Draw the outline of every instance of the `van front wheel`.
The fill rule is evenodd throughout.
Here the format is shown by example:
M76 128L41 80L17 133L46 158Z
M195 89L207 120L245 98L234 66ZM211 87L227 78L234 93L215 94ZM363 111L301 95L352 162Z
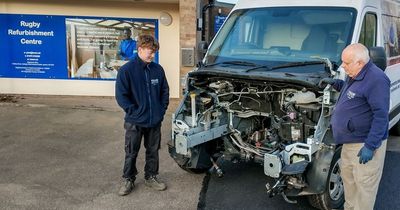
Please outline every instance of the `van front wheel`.
M327 182L326 188L324 193L315 195L308 196L308 199L311 205L319 209L327 210L330 209L339 209L343 208L344 202L345 201L344 196L344 188L342 179L340 175L340 159L341 147L335 151L332 161L328 177Z

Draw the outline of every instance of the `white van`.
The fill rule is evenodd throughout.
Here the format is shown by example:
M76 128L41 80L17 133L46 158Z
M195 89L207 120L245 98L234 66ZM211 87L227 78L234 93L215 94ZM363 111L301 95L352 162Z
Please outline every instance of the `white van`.
M400 105L400 52L398 30L400 27L400 5L394 0L332 0L328 1L312 0L303 1L283 0L239 0L222 27L210 45L201 65L188 74L186 89L183 98L172 119L172 137L169 143L169 153L182 169L192 172L204 172L213 167L219 169L217 164L219 158L231 161L251 161L263 165L265 175L274 178L274 182L266 184L268 192L271 196L280 194L289 202L294 202L286 196L308 196L311 204L320 209L340 208L344 201L343 183L340 178L339 164L341 145L336 145L330 128L330 119L338 94L330 86L322 90L317 84L322 78L331 77L344 79L345 75L341 66L341 52L348 44L360 42L370 49L371 59L384 70L391 80L390 126L395 133L400 134L399 117ZM218 170L220 177L222 172Z

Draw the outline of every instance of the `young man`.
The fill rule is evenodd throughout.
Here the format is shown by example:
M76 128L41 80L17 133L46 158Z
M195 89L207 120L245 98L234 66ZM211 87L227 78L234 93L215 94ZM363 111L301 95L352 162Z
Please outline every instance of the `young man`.
M123 39L120 44L118 53L120 57L120 59L125 60L132 60L136 55L137 51L136 46L136 41L131 38L131 29L129 28L125 28L123 31Z
M116 81L116 99L118 104L125 112L125 120L124 127L126 131L125 136L125 161L123 171L123 177L125 181L118 194L122 196L129 194L134 189L134 182L137 174L136 161L140 147L142 136L144 139L144 146L146 149L146 161L144 169L145 173L145 185L151 188L162 191L166 189L166 185L157 179L159 167L159 160L158 151L160 147L161 134L160 131L163 118L169 103L169 88L163 68L159 64L152 62L156 53L159 48L158 42L151 35L141 35L138 39L138 51L137 56L119 69Z
M368 50L363 44L352 44L345 48L342 54L342 66L348 76L347 81L339 80L325 79L321 80L320 84L325 83L331 84L337 90L341 92L331 119L332 131L337 144L343 144L341 155L341 161L340 168L344 186L345 196L345 203L344 207L346 210L351 209L373 210L379 184L382 174L386 149L386 140L388 136L388 121L390 89L390 81L383 71L370 61Z

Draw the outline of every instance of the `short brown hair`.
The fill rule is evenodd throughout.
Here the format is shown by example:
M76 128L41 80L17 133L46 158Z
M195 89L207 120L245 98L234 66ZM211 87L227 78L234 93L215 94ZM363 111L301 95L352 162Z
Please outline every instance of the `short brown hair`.
M137 46L137 48L141 47L142 48L149 48L155 50L153 51L158 51L159 49L159 44L157 40L151 35L145 34L143 34L138 37Z

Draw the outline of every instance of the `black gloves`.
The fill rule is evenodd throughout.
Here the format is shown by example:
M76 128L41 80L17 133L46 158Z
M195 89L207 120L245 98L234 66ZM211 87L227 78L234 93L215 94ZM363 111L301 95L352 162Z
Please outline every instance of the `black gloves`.
M335 82L335 80L331 78L324 78L320 80L318 86L321 88L325 88L328 84L333 85Z

